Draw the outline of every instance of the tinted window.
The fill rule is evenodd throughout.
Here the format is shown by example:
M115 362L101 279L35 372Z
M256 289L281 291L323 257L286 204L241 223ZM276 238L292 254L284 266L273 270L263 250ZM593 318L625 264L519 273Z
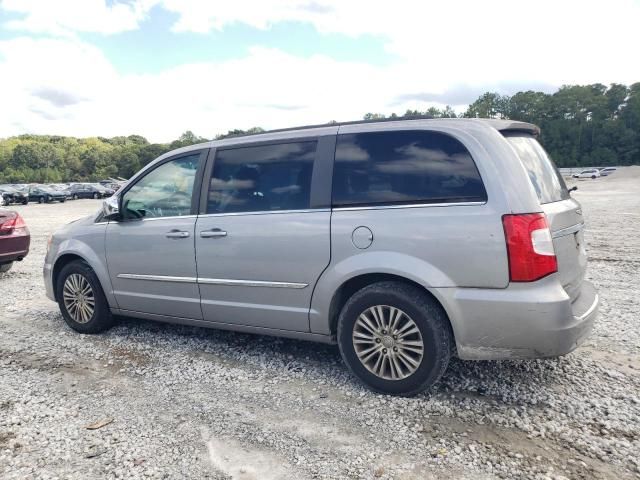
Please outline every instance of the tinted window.
M510 135L506 137L508 141L515 150L527 172L528 176L541 204L551 203L570 198L566 185L561 175L550 157L536 139L528 135Z
M312 141L236 148L217 151L211 180L209 184L208 213L247 212L258 211L307 209L310 205L311 178L317 142Z
M449 136L437 132L421 131L400 131L396 132L379 132L339 135L336 150L333 184L333 206L417 203L435 203L465 201L486 201L486 193L477 169L468 151L460 142Z
M123 207L125 218L160 217L189 215L191 211L192 196L195 176L199 163L200 153L183 157L164 163L151 171L139 180L123 195Z

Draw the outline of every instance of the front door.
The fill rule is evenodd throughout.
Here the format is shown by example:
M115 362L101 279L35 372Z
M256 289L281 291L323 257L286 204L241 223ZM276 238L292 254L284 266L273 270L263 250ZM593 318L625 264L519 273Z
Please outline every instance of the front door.
M110 277L118 305L120 310L194 319L202 319L194 250L194 232L196 217L193 203L194 181L207 152L197 151L165 161L138 179L123 193L122 206L122 221L108 223L106 237L106 253Z
M207 189L207 212L198 218L195 230L196 258L204 320L229 324L237 324L292 331L308 331L310 300L316 281L330 260L330 212L328 208L312 208L310 200L317 141L310 140L267 145L231 147L217 150L212 173L202 184Z

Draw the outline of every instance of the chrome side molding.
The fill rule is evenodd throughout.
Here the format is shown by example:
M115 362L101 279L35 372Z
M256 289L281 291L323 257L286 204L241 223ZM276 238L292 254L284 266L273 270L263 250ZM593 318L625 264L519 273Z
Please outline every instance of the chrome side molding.
M217 285L238 286L260 287L277 288L282 288L303 289L309 285L305 283L283 282L268 281L246 280L223 279L205 278L198 278L198 283L201 284Z
M123 273L116 276L119 278L136 280L157 281L179 283L196 283L198 278L192 277L170 276L153 275L134 274Z
M157 281L177 283L194 283L212 285L239 286L254 287L280 288L301 289L305 288L309 285L305 283L268 281L227 279L205 278L170 276L134 274L123 273L117 275L118 278L136 280Z

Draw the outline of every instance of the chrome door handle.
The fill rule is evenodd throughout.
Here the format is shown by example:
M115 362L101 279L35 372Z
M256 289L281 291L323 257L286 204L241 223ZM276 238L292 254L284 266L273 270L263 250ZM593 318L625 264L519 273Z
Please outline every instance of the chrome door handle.
M214 238L225 237L227 236L227 232L220 229L210 229L212 230L201 231L200 233L200 237L203 238Z
M183 238L187 238L191 235L186 231L172 230L168 232L164 235L168 238L177 239Z

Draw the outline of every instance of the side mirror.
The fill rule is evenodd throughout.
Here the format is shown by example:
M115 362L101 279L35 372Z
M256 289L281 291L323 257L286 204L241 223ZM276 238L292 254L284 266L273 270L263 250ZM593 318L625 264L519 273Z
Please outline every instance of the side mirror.
M578 190L578 186L574 186L568 190L569 192L570 193L574 191L577 191Z
M107 197L103 202L102 208L103 214L105 220L120 220L119 201L119 197L117 196Z

